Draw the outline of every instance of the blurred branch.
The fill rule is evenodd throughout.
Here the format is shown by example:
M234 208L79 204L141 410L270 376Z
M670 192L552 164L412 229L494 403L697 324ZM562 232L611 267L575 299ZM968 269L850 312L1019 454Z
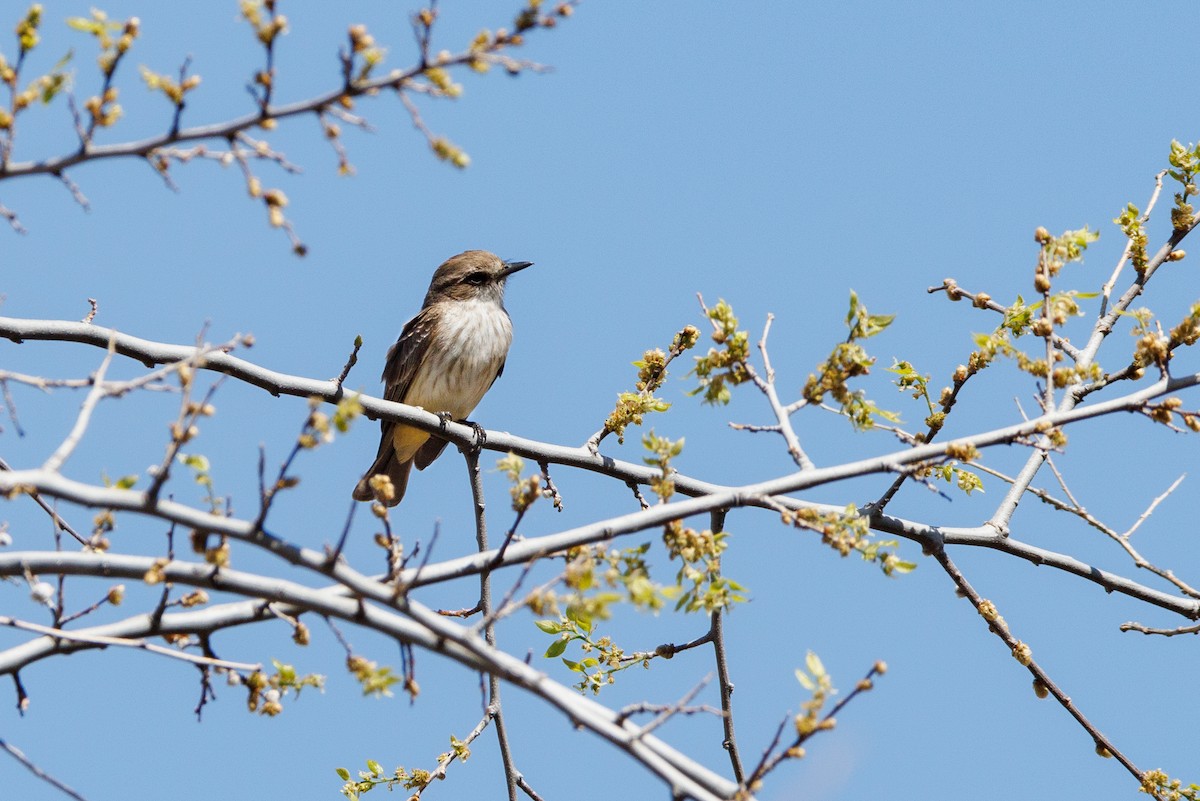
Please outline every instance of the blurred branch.
M76 801L88 801L82 795L40 768L19 749L0 738L0 748L15 759L38 778Z
M261 669L261 664L242 663L191 654L180 650L149 643L144 640L84 633L43 626L7 616L0 616L0 626L41 634L52 639L86 644L100 648L116 646L142 650L195 664L236 670L255 671Z
M147 158L164 147L201 140L230 140L243 133L262 126L265 121L278 121L308 114L315 114L339 104L342 99L377 95L382 89L402 92L411 88L410 83L425 73L429 66L419 63L404 69L395 69L385 75L364 80L349 80L342 85L309 98L287 104L271 105L268 97L255 112L229 120L173 130L137 141L100 145L85 142L83 147L74 152L37 161L0 163L0 181L21 176L40 175L60 176L64 170L80 164L110 159L136 157ZM487 54L473 49L438 58L436 66L442 68L470 66ZM491 44L500 47L521 43L510 38Z

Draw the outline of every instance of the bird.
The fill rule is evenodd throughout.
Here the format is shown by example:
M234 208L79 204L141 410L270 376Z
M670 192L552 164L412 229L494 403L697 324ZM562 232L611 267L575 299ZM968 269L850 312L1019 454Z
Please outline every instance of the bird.
M505 261L489 251L469 250L448 259L435 270L420 311L405 324L397 340L389 349L382 375L385 399L423 408L447 419L465 420L503 371L512 338L512 323L502 301L507 277L532 265L529 261ZM422 470L440 456L448 441L422 429L381 419L381 439L376 459L354 488L353 499L360 501L377 500L391 508L403 499L412 465ZM387 476L391 482L390 492L382 481L379 492L371 485L374 476Z

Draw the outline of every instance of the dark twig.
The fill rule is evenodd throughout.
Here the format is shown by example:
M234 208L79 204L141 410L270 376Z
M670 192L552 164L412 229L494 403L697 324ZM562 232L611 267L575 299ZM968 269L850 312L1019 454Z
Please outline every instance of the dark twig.
M786 749L774 753L789 718L784 719L776 731L771 743L765 751L760 762L744 786L752 791L761 783L762 779L787 759L803 756L803 744L819 732L832 728L840 711L861 694L873 688L873 678L885 672L886 666L878 661L856 685L854 689L835 704L811 729L800 733Z
M544 801L540 795L534 791L527 781L524 776L519 774L517 777L517 786L533 801Z
M28 233L27 229L23 226L15 212L0 203L0 217L7 221L11 228L18 234L24 234Z
M517 785L516 778L519 774L514 762L507 736L501 705L499 677L494 673L488 673L488 708L494 722L505 775L509 801L517 801ZM480 450L464 447L463 451L468 469L472 491L478 549L480 553L488 552L488 539L485 512L486 506L482 484L482 473L479 462ZM480 585L479 608L486 622L492 616L491 581L491 570L485 570L480 572ZM489 622L483 629L485 642L492 648L496 647L495 626Z
M361 349L363 342L361 335L357 335L355 339L352 351L338 376L333 380L340 388L352 369L357 363L359 350Z
M711 673L689 690L680 700L673 704L656 704L641 702L629 705L619 710L616 720L622 724L634 715L653 713L656 717L640 729L640 734L648 733L659 727L671 718L678 714L693 714L702 712L721 716L723 712L710 706L689 706L695 697L711 681Z
M57 528L68 533L80 544L86 546L88 545L88 541L83 537L64 519L60 516L56 510L44 501L37 492L29 493L33 499L52 519ZM11 471L12 469L6 461L0 458L0 470Z
M1123 624L1119 627L1122 632L1129 631L1139 632L1148 635L1159 635L1167 637L1188 634L1196 634L1200 633L1200 624L1198 624L1170 629L1148 627L1136 622L1128 622Z
M28 233L27 229L22 225L16 213L2 204L0 204L0 217L7 221L11 228L18 234L24 234Z
M331 566L336 564L342 553L348 537L356 511L359 505L357 502L352 502L344 525L338 541L335 547L331 550L327 551L328 555L328 561Z
M85 211L91 211L90 203L77 184L69 178L65 171L54 174L68 190L77 204Z
M638 502L642 510L648 510L650 506L641 491L637 482L632 480L626 482L627 485L633 493L635 498Z
M15 402L12 396L8 380L4 379L0 379L0 388L3 394L3 399L11 421L18 436L23 438L25 434L24 430L20 424Z
M723 633L723 613L718 609L711 614L709 640L713 643L722 713L724 734L722 745L729 755L735 779L741 787L744 783L745 777L735 735L732 705L732 695L734 691L734 685L730 679ZM710 529L715 534L724 531L725 510L715 510L710 515Z
M722 721L724 732L722 747L728 752L735 779L740 785L745 781L744 768L741 761L734 730L734 724L731 698L734 690L734 684L730 681L723 635L723 615L719 610L713 612L711 621L710 638L714 648L722 712Z
M0 749L5 751L41 780L63 793L77 801L87 801L86 798L70 787L44 771L34 763L19 749L0 738Z
M563 511L564 507L563 500L549 473L549 462L541 459L538 463L541 471L541 475L545 485L544 493L551 499L554 507L559 512Z
M1065 693L1050 678L1037 662L1033 660L1030 648L1013 635L993 604L980 596L950 558L943 548L934 548L930 553L955 584L960 594L967 598L984 619L988 621L989 628L1009 648L1015 659L1027 668L1034 678L1034 689L1040 697L1047 693L1053 696L1068 713L1074 718L1093 740L1098 754L1115 758L1143 787L1144 773L1101 732L1091 722Z

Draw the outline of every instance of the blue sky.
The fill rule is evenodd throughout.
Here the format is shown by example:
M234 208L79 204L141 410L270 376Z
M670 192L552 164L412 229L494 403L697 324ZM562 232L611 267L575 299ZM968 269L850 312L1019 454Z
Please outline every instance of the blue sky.
M310 256L297 260L231 171L205 162L175 168L176 194L138 162L92 164L71 173L93 205L87 214L51 179L0 182L0 201L20 213L29 235L0 231L1 312L12 317L79 319L96 297L99 323L150 339L182 343L252 331L258 343L245 357L279 371L321 378L337 375L357 334L366 342L347 385L375 394L385 351L420 302L433 267L461 249L482 248L537 264L510 281L507 303L517 334L504 375L473 417L487 427L563 444L583 443L634 379L630 362L700 317L694 293L730 301L755 340L772 312L772 359L786 398L841 338L848 290L897 323L869 344L881 367L908 358L941 385L994 319L924 291L949 276L1004 301L1032 293L1035 227L1100 229L1101 241L1061 279L1092 291L1106 280L1125 242L1111 220L1130 200L1143 207L1172 140L1197 138L1180 11L1165 4L611 4L587 2L558 30L533 34L521 55L554 66L546 75L463 74L460 101L419 102L426 122L471 154L463 172L436 161L394 97L359 104L377 130L344 135L357 175L342 179L314 120L287 121L270 138L305 174L260 170L265 185L281 187ZM914 574L889 580L757 511L731 513L727 571L753 593L728 621L740 746L751 762L804 697L792 673L814 649L846 691L879 658L892 670L761 792L762 799L1130 797L1137 787L1116 763L1097 759L1087 736L1054 702L1037 700L1018 666L934 564L906 542L901 553L920 564ZM282 625L220 637L222 655L252 661L279 658L330 677L325 694L306 694L275 721L249 716L231 689L196 723L191 711L199 692L191 668L144 654L92 653L42 663L22 674L34 702L24 718L0 704L0 734L90 798L337 798L336 765L431 766L452 733L463 736L479 718L474 677L419 654L420 701L360 699L329 631L314 623L314 646L297 650ZM1119 633L1120 622L1181 623L1093 585L988 551L951 554L1076 703L1139 765L1196 781L1193 737L1179 734L1200 710L1185 669L1196 643ZM168 73L188 54L203 83L187 107L185 125L223 120L251 110L243 86L262 58L234 3L127 1L103 6L114 17L140 16L144 33L118 77L127 118L101 141L122 141L163 131L171 110L136 79L137 64ZM1198 468L1194 444L1146 421L1115 419L1079 425L1059 463L1078 498L1095 514L1123 530L1180 474ZM543 797L601 797L619 782L630 798L662 793L661 786L602 743L512 690L507 693L517 763ZM675 407L652 424L659 433L688 440L677 466L687 474L732 485L772 477L792 469L780 440L728 430L726 421L767 422L766 401L746 387L728 408L701 407L678 370L663 394ZM282 4L293 26L278 48L279 99L299 99L332 87L346 24L365 21L399 67L414 59L405 3ZM253 512L258 444L276 464L305 417L304 402L226 383L197 447L212 459L216 484L242 514ZM271 520L277 533L313 548L337 537L352 486L376 449L376 425L362 420L349 436L300 460L301 489L282 499ZM176 399L155 395L106 404L65 474L82 480L140 472L160 458ZM425 539L440 520L439 558L472 549L466 470L451 452L414 480L399 514L403 536ZM5 419L0 455L16 466L40 465L67 429L82 396L16 391L25 438ZM955 435L1007 425L1033 406L1034 382L1005 365L972 385L952 417ZM1016 537L1130 575L1134 566L1096 532L1026 501L1015 520ZM540 535L634 508L625 486L556 470L567 511L535 508L522 531ZM1189 577L1192 477L1135 535L1148 557ZM623 675L604 702L673 701L713 669L697 652ZM794 418L809 453L820 466L896 449L888 433L854 434L844 422L815 411ZM891 511L948 525L975 525L989 516L1003 489L989 481L984 495L947 501L910 487ZM1 344L5 369L76 378L95 368L102 354L79 346ZM91 42L61 24L89 4L49 1L39 66L74 46L79 94L95 91ZM434 45L457 51L481 28L510 24L507 4L446 1ZM612 626L631 650L697 637L705 620L623 613ZM427 797L499 796L500 769L492 737ZM70 117L60 103L30 113L16 152L18 161L71 150ZM1145 302L1170 326L1199 295L1190 258L1159 273ZM695 717L668 724L664 737L723 770L719 723ZM19 549L47 547L47 523L30 503L1 509ZM915 424L925 413L877 370L865 384L877 401ZM806 498L843 504L870 501L890 481L877 477L819 490ZM161 525L124 518L113 544L146 553L162 546ZM0 759L0 784L26 799L60 798L10 760ZM547 640L521 615L500 627L501 642L540 653ZM468 606L474 590L466 583L425 595L431 605ZM16 585L0 587L3 614L37 615ZM356 646L380 662L399 662L390 645L352 633ZM507 522L502 479L487 476L495 529ZM1012 473L1026 454L1015 446L988 453L987 464ZM1122 364L1133 344L1120 330L1101 364ZM637 433L605 452L638 461ZM86 604L106 586L77 583L71 601ZM199 490L180 480L176 497L198 503ZM1152 229L1161 242L1168 196ZM24 6L5 4L7 27Z

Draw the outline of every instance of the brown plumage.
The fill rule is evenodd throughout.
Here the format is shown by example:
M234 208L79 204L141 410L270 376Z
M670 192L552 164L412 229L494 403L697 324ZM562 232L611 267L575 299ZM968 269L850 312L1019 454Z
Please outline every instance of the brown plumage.
M505 283L510 274L531 265L527 262L506 262L488 251L472 250L454 256L436 269L420 312L406 323L396 343L390 348L382 377L385 399L421 407L433 413L448 413L455 421L467 418L502 371L511 340L511 323L502 302ZM377 497L369 481L376 474L390 477L393 493L383 501L393 507L403 498L412 465L423 470L439 456L447 442L421 429L381 420L382 435L376 460L355 487L353 498L367 502Z

